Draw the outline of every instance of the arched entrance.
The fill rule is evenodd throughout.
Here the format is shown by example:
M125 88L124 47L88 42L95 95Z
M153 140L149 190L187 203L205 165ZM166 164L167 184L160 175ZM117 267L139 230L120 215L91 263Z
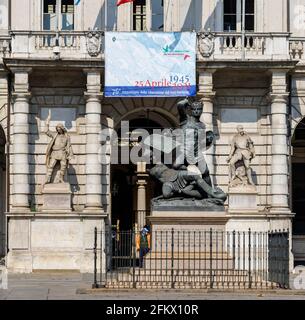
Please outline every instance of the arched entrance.
M4 256L6 252L5 248L6 238L6 225L5 221L6 221L5 217L6 201L6 168L5 147L6 142L5 135L3 129L0 124L0 257Z
M150 166L150 164L135 163L121 164L111 164L111 221L112 225L120 230L131 230L136 224L139 229L145 224L145 218L149 213L151 199L159 195L161 188L158 182L151 180L148 173ZM150 119L149 115L144 117L136 117L140 115L135 115L133 119L128 118L130 132L140 129L144 129L150 134L152 134L154 129L160 130L170 127L176 126L168 121L166 126L158 121ZM119 138L119 145L126 145L126 141L121 140L120 123L116 127ZM135 141L128 141L130 148L134 146ZM121 153L120 146L119 148L119 156Z
M292 138L292 153L291 157L292 183L292 210L295 214L293 221L292 229L293 237L293 249L295 261L295 265L305 263L305 117L299 123L296 128Z

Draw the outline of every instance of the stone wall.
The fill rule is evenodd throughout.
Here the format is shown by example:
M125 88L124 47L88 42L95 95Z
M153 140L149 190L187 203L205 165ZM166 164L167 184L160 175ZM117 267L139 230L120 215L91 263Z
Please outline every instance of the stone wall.
M8 103L7 95L8 91L7 90L7 76L5 72L4 71L0 72L0 124L6 135L7 129L7 101Z
M232 72L217 72L214 76L214 89L216 93L214 104L214 130L217 136L214 160L216 170L213 179L216 185L227 191L228 177L228 167L226 160L229 153L231 137L236 133L236 124L243 124L246 130L254 141L257 155L252 164L255 182L258 186L259 198L259 208L262 210L270 206L271 165L271 129L270 106L266 95L269 91L270 77L263 72L241 73ZM31 95L30 122L31 132L29 137L30 145L30 180L32 197L31 202L32 210L38 210L42 204L41 191L41 186L44 180L46 171L45 162L45 152L50 139L44 134L46 117L49 108L53 110L53 117L50 129L55 130L56 123L64 119L69 132L76 157L71 162L68 179L71 183L73 192L73 203L75 211L82 211L85 203L85 176L86 146L84 83L83 79L75 74L67 74L64 78L56 71L49 77L42 79L41 74L37 73L31 77ZM102 128L119 126L120 121L144 118L149 114L150 118L165 127L177 127L179 122L176 107L177 99L170 98L146 99L138 98L134 99L103 99ZM296 76L294 81L293 106L293 127L301 120L305 110L302 94L304 78L303 76ZM107 212L109 212L110 198L110 166L103 166L103 203ZM5 116L5 110L3 106L0 110L2 116L0 120L4 129L6 125Z
M6 162L5 147L7 132L7 82L5 73L2 73L0 79L0 257L5 255L5 229L6 231L5 222L5 215L4 213L6 209L6 170L5 172Z
M223 1L213 0L164 0L164 31L187 31L207 29L214 31L223 31ZM295 27L295 22L296 16L295 9L297 6L304 5L304 0L293 0L289 1L290 7L288 11L287 0L257 0L255 6L255 26L257 32L287 32L287 12L291 11L290 22L290 29L297 35L301 35L300 30ZM42 5L43 1L19 0L12 0L12 30L41 30L42 22ZM103 29L105 24L105 0L91 0L89 1L81 1L75 8L75 30ZM116 5L117 0L107 0L108 8L107 30L111 30L128 31L132 30L132 3L128 3L118 7ZM148 28L151 23L149 22L151 10L148 0L147 12ZM272 12L277 11L277 19L274 19ZM239 12L241 7L237 5Z
M245 130L250 136L254 142L256 151L256 156L252 162L253 178L258 187L259 199L259 209L263 210L266 207L270 206L271 201L270 196L271 174L270 170L271 162L271 134L270 107L267 100L266 95L268 91L269 77L262 73L249 73L245 74L241 73L230 72L230 74L224 72L222 73L216 73L214 78L216 95L214 106L214 129L217 135L214 160L216 165L216 170L213 182L227 192L228 187L228 165L226 161L230 151L230 144L233 136L237 133L236 129L237 125L243 125Z

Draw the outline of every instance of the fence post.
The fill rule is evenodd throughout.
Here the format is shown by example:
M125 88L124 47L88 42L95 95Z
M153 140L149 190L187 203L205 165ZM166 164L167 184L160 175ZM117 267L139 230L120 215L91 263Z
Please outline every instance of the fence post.
M132 245L133 261L133 268L132 272L133 278L133 287L135 290L136 286L135 274L136 260L136 230L134 227L132 231Z
M237 231L233 230L233 239L232 243L233 249L233 270L235 270L235 266L236 252L236 232Z
M213 288L213 272L212 272L213 270L212 265L213 261L212 257L213 243L212 245L213 237L213 232L211 227L210 230L210 260L209 258L210 262L210 288Z
M97 279L97 227L95 227L94 232L94 249L93 247L94 253L94 283L92 287L94 288L98 288Z
M174 289L174 230L172 227L171 234L171 288ZM179 264L179 261L178 262Z
M289 253L290 255L289 248L289 229L287 229L286 237L285 242L286 245L285 252L286 259L285 263L286 267L285 278L286 289L289 289L290 284L289 283Z
M248 278L249 284L249 289L251 289L252 285L251 267L251 230L249 227L248 238L248 270L249 276L248 274L249 280Z

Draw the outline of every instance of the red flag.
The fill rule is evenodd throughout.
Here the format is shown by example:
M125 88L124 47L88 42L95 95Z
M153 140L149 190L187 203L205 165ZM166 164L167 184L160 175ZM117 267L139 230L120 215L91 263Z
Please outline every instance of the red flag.
M117 6L121 6L119 5L130 2L134 2L134 0L118 0L117 2Z

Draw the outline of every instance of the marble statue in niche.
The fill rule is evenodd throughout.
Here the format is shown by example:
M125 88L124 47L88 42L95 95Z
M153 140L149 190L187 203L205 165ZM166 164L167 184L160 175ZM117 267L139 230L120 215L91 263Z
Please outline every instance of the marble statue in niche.
M227 161L229 164L229 187L244 186L250 185L255 186L252 178L252 171L250 165L252 160L255 156L255 151L254 144L252 140L249 136L244 130L243 126L239 125L237 128L237 134L233 138L231 144L231 150Z
M52 177L56 164L59 163L60 165L59 175L54 182L57 183L64 183L64 178L69 162L74 156L71 144L70 137L67 132L66 128L61 124L56 124L56 132L51 132L49 128L51 117L51 112L49 109L49 114L46 120L46 129L45 134L52 139L49 144L47 149L46 156L46 160L47 172L45 182L46 185L52 182Z

